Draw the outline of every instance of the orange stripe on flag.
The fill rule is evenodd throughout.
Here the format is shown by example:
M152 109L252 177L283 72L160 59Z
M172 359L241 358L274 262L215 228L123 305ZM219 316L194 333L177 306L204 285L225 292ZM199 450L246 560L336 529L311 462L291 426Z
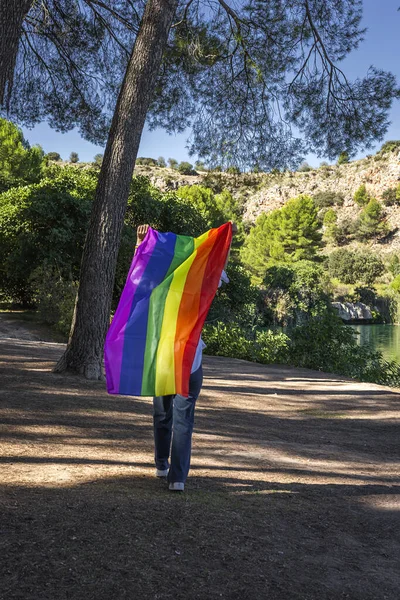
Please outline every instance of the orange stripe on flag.
M214 229L209 231L209 235L206 239L196 250L197 255L189 270L183 292L178 314L177 325L177 329L178 335L175 339L175 380L177 393L187 395L188 381L183 382L183 363L187 341L191 336L192 331L196 324L198 316L200 301L200 291L202 287L205 272L210 254L218 236L218 230ZM193 349L193 360L196 350L196 345Z

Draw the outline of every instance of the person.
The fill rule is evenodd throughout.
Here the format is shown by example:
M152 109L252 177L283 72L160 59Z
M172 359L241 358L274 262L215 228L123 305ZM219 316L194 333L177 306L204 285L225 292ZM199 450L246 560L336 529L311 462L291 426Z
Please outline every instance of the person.
M203 380L202 355L205 344L200 336L192 366L189 383L189 394L187 398L180 394L153 397L153 420L155 455L156 476L160 478L167 478L169 491L183 492L190 467L192 438L194 420L195 404L201 390ZM139 225L137 232L137 242L135 251L144 239L149 227L148 225ZM230 282L224 269L221 276L220 284ZM237 231L236 224L232 223L232 231L234 235ZM229 258L229 254L225 266L225 268Z

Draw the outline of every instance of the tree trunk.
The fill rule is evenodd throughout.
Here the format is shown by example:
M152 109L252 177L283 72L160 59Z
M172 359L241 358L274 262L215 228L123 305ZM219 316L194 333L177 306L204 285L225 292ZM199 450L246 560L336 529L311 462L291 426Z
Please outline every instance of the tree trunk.
M0 0L0 105L7 105L11 94L15 66L22 30L22 24L30 9L34 0Z
M100 379L102 375L103 347L106 333L108 329L115 270L127 203L135 162L148 108L150 103L178 0L148 0L116 106L101 169L83 254L78 295L69 343L65 352L54 371L72 370L83 374L90 379Z

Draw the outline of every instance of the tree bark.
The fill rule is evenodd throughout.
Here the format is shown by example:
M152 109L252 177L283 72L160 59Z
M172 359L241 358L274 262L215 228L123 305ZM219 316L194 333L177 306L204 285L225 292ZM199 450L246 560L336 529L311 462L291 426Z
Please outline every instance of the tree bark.
M148 0L116 106L101 169L82 259L79 289L70 338L65 353L55 368L56 373L66 370L76 371L91 379L102 379L103 351L105 336L108 329L115 270L127 203L135 162L148 108L150 103L178 0Z
M15 66L22 30L22 24L30 9L34 0L0 0L0 105L7 105L11 94L13 82Z

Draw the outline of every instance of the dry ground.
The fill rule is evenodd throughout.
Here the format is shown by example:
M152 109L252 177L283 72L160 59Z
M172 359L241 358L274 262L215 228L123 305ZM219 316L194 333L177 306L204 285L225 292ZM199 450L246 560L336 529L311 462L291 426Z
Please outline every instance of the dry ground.
M1 421L0 494L0 600L167 600L171 599L294 600L398 600L400 596L399 429L398 414L400 395L380 386L350 382L334 376L304 370L268 367L231 359L205 358L205 384L197 407L191 475L184 494L168 493L165 483L153 477L151 407L149 398L108 397L101 382L88 382L74 376L53 375L50 370L63 349L63 345L37 341L42 335L4 318L0 324L0 402Z

